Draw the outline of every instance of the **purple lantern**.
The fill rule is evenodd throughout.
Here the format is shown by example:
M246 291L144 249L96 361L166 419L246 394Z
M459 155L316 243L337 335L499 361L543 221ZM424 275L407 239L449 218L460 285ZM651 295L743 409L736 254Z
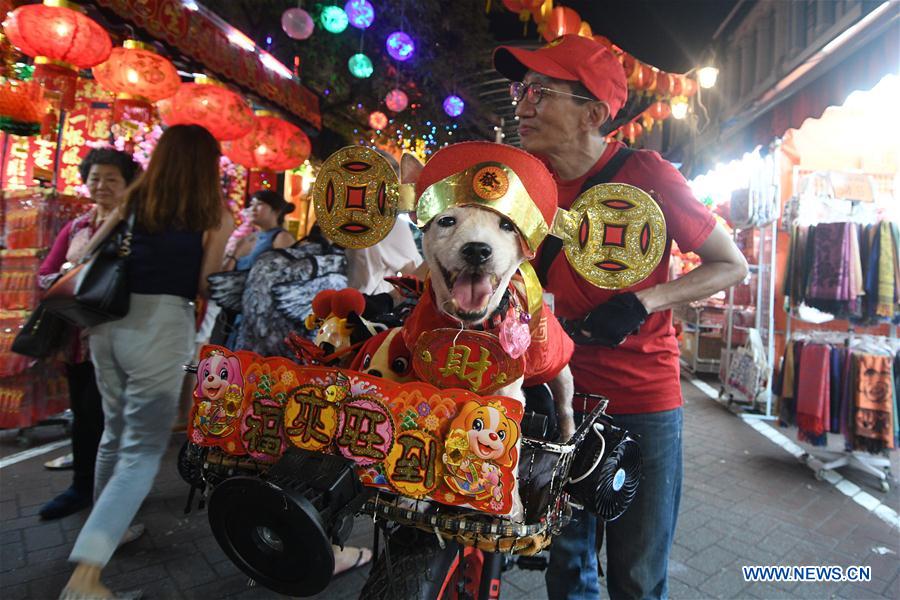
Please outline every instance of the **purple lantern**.
M309 38L312 34L314 30L314 22L309 13L301 8L291 8L284 11L281 20L281 24L282 28L287 35L293 39L302 40Z
M396 60L401 61L406 61L413 55L415 48L415 44L412 38L407 34L401 31L397 31L389 35L386 41L386 47L390 56Z
M455 95L451 95L446 97L443 103L443 109L446 114L451 117L458 117L463 113L465 104L461 98Z
M374 10L371 4L366 0L350 0L344 5L344 10L348 17L350 24L354 27L360 29L365 29L372 25L374 18Z
M406 93L400 89L393 89L385 96L385 102L388 109L396 113L402 112L408 105L408 97Z

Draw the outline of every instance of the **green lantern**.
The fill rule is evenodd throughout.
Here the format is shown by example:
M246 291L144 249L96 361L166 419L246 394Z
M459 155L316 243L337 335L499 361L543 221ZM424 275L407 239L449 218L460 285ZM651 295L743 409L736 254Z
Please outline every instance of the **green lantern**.
M358 78L367 78L371 76L373 72L373 65L369 57L362 53L357 53L348 59L348 68L352 75Z
M336 34L343 32L347 28L349 21L346 12L341 8L337 6L328 6L323 9L320 17L322 25L327 31Z

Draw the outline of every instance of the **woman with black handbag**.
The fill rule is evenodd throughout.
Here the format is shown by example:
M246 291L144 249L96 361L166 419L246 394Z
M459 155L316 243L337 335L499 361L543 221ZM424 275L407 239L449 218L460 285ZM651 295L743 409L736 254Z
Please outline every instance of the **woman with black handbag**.
M103 416L100 393L97 387L94 370L89 354L86 331L66 326L70 331L63 352L72 412L72 460L73 476L71 486L43 506L39 512L41 518L47 520L61 518L90 506L93 498L94 468L98 446L103 429ZM79 165L79 172L94 206L84 214L68 222L58 234L50 251L41 264L38 275L39 286L45 290L59 277L67 262L73 262L84 250L92 236L106 219L123 204L126 189L141 170L129 154L109 148L98 148L90 151ZM59 318L45 315L44 318Z
M134 214L127 271L130 294L128 314L123 319L106 322L91 329L90 347L103 400L105 428L97 458L94 508L78 537L69 559L77 564L61 598L118 598L100 582L101 572L120 543L152 485L168 443L177 412L182 380L182 366L193 358L194 320L193 299L206 292L206 277L220 267L233 222L222 197L219 174L220 145L204 127L179 124L164 131L145 171L128 191L123 214Z

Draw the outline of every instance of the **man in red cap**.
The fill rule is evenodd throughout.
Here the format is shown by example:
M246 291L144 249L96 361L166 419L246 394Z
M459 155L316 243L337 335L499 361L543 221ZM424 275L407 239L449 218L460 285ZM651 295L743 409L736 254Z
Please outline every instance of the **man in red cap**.
M643 478L634 502L620 519L606 524L609 594L611 598L667 598L667 563L679 507L682 475L682 408L678 351L670 310L673 306L701 299L741 281L747 272L747 263L725 230L693 195L679 171L653 151L632 151L619 142L606 143L600 128L620 110L627 98L626 77L619 62L606 47L588 38L568 34L535 51L500 46L494 53L494 67L511 81L510 92L516 108L522 147L547 162L557 181L559 205L566 210L581 192L599 183L612 181L631 184L653 195L664 213L667 231L666 250L660 264L646 280L623 291L600 290L578 276L550 237L533 263L547 290L555 296L555 315L567 320L566 327L578 346L570 363L577 392L601 394L610 398L609 411L620 425L639 436L644 461ZM599 597L594 516L579 512L570 527L553 540L547 583L550 600ZM683 251L695 251L702 259L701 266L678 280L668 281L669 253L673 239ZM576 401L575 411L589 412L594 406Z

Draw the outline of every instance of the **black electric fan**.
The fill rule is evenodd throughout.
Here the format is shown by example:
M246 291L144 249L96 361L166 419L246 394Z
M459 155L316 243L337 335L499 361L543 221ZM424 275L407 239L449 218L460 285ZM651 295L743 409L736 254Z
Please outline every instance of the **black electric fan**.
M310 596L321 592L330 582L334 568L333 543L341 545L349 538L355 513L365 500L364 489L353 469L351 461L339 456L322 454L292 448L266 473L265 478L239 476L227 479L215 488L209 500L209 521L215 537L225 553L247 575L265 587L288 596Z
M617 427L609 420L601 417L594 422L584 441L575 454L566 491L589 511L609 522L622 515L635 497L641 474L641 452L638 444L627 431Z

